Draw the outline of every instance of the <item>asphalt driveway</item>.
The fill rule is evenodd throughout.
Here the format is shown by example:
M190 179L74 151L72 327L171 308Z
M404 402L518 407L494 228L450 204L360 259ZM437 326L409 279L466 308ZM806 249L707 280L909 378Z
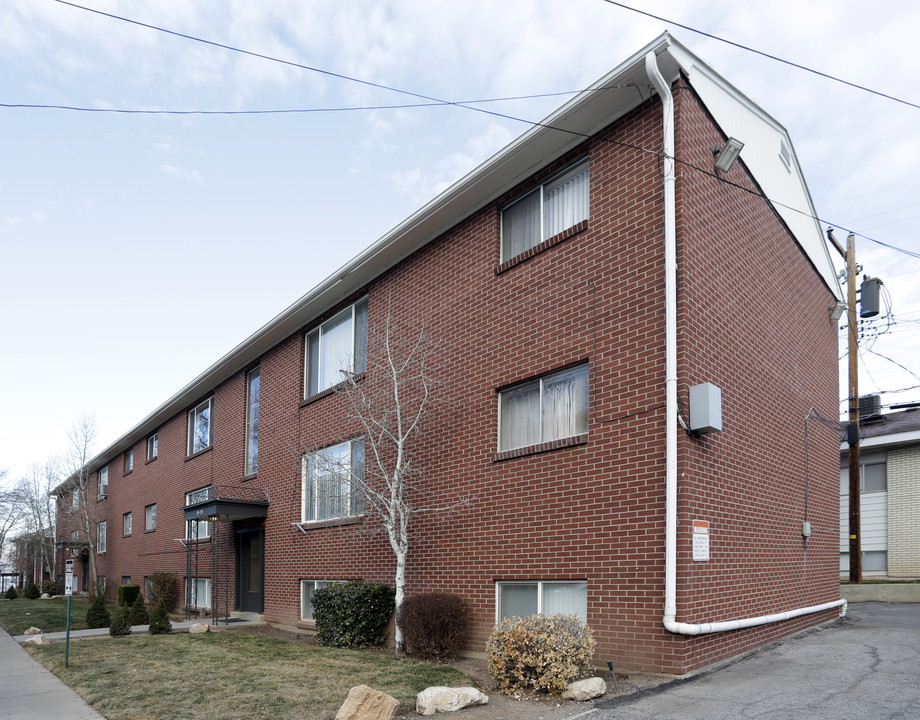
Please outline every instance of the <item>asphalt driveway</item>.
M739 718L815 720L860 720L920 718L920 604L867 602L849 605L848 617L828 627L779 642L758 653L712 673L672 685L660 693L631 700L598 703L595 710L584 713L585 720L735 720Z

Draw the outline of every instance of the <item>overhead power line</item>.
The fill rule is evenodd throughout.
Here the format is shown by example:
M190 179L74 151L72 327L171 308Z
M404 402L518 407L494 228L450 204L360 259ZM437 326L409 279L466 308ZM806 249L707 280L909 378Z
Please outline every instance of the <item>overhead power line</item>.
M672 20L635 8L614 0L602 0L607 3L669 24L737 48L824 78L916 109L920 109L920 105L840 78L750 47Z
M588 139L587 134L482 108L474 105L501 100L452 101L353 77L340 73L244 49L146 23L65 0L54 0L60 4L148 29L260 59L416 98L427 102L402 106L378 106L359 109L396 109L402 107L453 106L536 127L541 127ZM907 102L812 69L696 29L611 0L603 0L610 4L660 20L739 48L853 87L920 109L920 105ZM254 111L159 111L125 110L68 106L8 105L0 104L0 107L36 107L98 112L116 112L128 114L188 114L217 115L272 114L306 112L331 112L337 109ZM816 217L809 212L773 200L760 191L750 189L689 163L674 159L678 162L730 185L792 211L848 232L853 232L835 223ZM856 236L920 260L920 254L897 247L856 232ZM606 140L606 142L642 152L660 155L658 151L614 140ZM617 86L617 88L589 87L586 91L616 89L629 86ZM543 95L535 97L569 94L563 92ZM521 96L513 99L525 99L530 96ZM342 108L338 111L351 110L351 108Z

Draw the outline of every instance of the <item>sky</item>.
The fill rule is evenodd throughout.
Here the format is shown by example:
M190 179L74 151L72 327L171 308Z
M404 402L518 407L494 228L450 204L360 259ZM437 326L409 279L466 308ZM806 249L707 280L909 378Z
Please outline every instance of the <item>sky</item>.
M881 392L884 404L920 402L920 260L893 248L919 253L920 92L915 81L920 5L888 0L775 0L771 3L657 0L548 2L471 0L310 0L84 0L83 9L57 0L3 0L0 11L0 453L9 483L68 447L67 429L87 413L95 417L99 431L95 450L102 451L217 360L439 192L666 30L787 128L823 227L834 224L838 241L856 231L858 261L867 275L881 277L892 314L864 324L860 353L860 393ZM452 102L543 95L483 105L513 120L455 105L420 107L419 95ZM759 311L795 323L794 297L788 306ZM859 89L744 49L749 48L868 89ZM175 114L187 111L267 111L310 111L254 114ZM109 110L168 110L167 114L99 112ZM87 111L14 105L69 106ZM84 8L132 19L131 24Z

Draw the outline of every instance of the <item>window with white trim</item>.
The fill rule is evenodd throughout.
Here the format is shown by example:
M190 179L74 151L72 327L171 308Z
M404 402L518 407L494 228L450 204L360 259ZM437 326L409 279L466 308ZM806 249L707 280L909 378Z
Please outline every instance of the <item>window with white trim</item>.
M367 335L367 311L368 303L365 299L339 313L309 333L306 338L305 379L305 397L310 397L344 381L346 374L363 373L366 369Z
M80 488L74 488L72 494L72 510L79 510L80 494Z
M107 549L107 521L100 521L97 526L97 537L96 550L97 554L105 554Z
M147 460L149 461L155 459L158 455L158 433L155 433L147 438Z
M363 481L364 455L364 439L360 438L338 444L304 456L302 471L302 505L301 522L320 521L359 515L364 512Z
M502 261L513 258L546 240L589 218L590 182L588 161L584 160L577 165L525 195L519 198L502 210Z
M301 580L301 620L314 621L312 601L315 591L332 584L346 582L343 580L337 580L333 581L323 580Z
M133 471L134 463L134 454L133 449L130 449L125 452L124 457L124 473L127 474Z
M557 613L578 615L583 621L587 621L587 581L505 581L496 583L496 622L500 622L505 618L509 618L537 614L552 615Z
M246 444L246 459L245 474L256 474L258 467L258 439L259 417L260 373L260 367L257 367L248 373L247 380L247 389Z
M123 535L128 536L132 534L132 512L128 512L123 515Z
M506 451L584 434L588 431L588 364L583 364L543 376L500 391L499 404L499 451Z
M192 520L186 522L186 540L198 540L210 538L211 523L205 519L203 520ZM195 504L213 499L212 487L209 486L186 494L186 506L190 506Z
M107 497L108 483L108 466L101 468L98 472L98 497L101 499Z
M211 446L213 437L212 421L213 417L213 396L189 411L188 420L188 455L192 455Z
M145 507L145 528L148 532L156 529L156 504L152 504Z
M188 604L192 607L210 609L211 605L211 578L186 578L186 596Z

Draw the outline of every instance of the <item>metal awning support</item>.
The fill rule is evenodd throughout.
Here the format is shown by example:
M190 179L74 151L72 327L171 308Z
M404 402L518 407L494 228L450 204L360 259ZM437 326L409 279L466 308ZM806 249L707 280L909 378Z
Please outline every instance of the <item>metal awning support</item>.
M201 553L206 547L210 552L211 559L210 580L210 592L212 624L218 624L222 609L225 623L229 623L233 577L232 569L233 557L232 536L228 527L221 529L226 523L246 519L267 517L269 501L266 492L260 488L214 485L195 494L197 501L183 508L186 524L186 619L191 619L193 602L197 613L201 603L197 595ZM201 535L202 522L207 522L208 536Z

